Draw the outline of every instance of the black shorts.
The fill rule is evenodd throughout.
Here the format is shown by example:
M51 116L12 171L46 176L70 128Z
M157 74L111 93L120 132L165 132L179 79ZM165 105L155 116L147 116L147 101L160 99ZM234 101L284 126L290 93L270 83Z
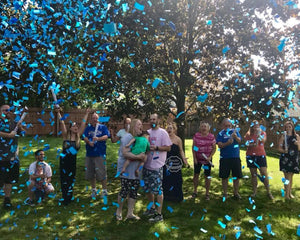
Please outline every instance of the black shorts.
M230 170L232 173L232 177L241 178L242 178L241 162L240 158L235 158L223 159L224 158L220 159L219 176L221 178L228 178L230 174Z
M267 167L267 165L266 156L252 156L248 155L250 156L246 156L247 166L249 168L256 168Z
M129 198L136 199L137 199L137 193L140 186L140 180L138 179L134 179L120 178L121 182L121 189L119 193L120 197L124 199L129 195Z
M0 160L0 187L4 185L2 184L13 184L18 182L19 178L19 160L17 159L13 161L4 161Z
M202 165L204 170L204 175L207 176L211 176L211 166L210 164L206 164L196 163L198 164L194 164L194 174L200 174L201 169Z

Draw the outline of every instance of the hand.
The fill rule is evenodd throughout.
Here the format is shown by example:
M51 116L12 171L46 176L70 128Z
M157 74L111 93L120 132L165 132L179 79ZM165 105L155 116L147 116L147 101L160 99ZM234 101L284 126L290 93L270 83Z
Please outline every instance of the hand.
M99 141L100 140L96 137L93 137L93 142Z
M91 112L92 114L92 110L89 108L87 108L86 111L86 113L90 114Z
M8 138L14 138L16 134L16 131L12 131L8 134Z
M236 132L235 131L231 134L232 138L236 138L237 136Z
M235 139L231 138L227 141L229 144L230 145L235 141L233 140Z
M156 151L156 147L158 147L154 145L150 145L150 150L152 151Z

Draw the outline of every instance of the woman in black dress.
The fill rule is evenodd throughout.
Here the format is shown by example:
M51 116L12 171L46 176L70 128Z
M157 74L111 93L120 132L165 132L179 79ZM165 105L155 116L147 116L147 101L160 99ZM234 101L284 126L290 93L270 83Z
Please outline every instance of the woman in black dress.
M280 169L284 174L285 181L284 182L285 194L285 198L288 199L295 198L292 194L292 189L293 175L299 173L299 157L300 143L300 139L298 134L296 134L293 122L289 121L287 121L284 125L284 132L279 141L279 145L278 149L281 154L282 152L280 159Z
M61 122L61 128L63 140L63 150L60 157L60 176L62 195L62 204L67 205L73 200L73 189L75 181L76 171L76 165L77 153L80 148L80 138L85 128L87 120L88 115L90 112L89 108L85 115L79 128L76 122L69 121L68 129L59 111L57 111L58 116Z
M181 202L183 199L182 184L183 182L181 169L184 163L188 166L187 160L183 151L183 145L182 141L175 133L177 128L175 123L169 123L166 129L172 142L171 150L167 154L167 159L164 167L163 176L163 186L164 200L171 201Z

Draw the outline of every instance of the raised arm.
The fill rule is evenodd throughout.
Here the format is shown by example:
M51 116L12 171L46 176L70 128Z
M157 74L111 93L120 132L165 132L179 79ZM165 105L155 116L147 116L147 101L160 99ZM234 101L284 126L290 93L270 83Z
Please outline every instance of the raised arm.
M111 128L110 128L111 138L111 142L114 143L115 143L120 140L120 136L119 138L115 132L115 129Z
M64 139L67 137L67 130L64 120L62 120L62 116L61 115L59 107L56 111L57 111L57 115L61 123L61 127L62 135Z
M82 122L80 126L79 131L78 131L80 136L82 135L85 129L87 122L88 115L92 112L91 111L89 107L86 111L86 112L83 119L82 118Z

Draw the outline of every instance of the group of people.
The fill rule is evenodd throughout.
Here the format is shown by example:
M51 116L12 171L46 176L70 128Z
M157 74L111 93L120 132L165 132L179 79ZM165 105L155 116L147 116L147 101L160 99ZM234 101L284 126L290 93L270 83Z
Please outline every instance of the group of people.
M243 176L240 155L240 145L242 138L239 132L233 126L233 122L229 119L222 120L222 129L218 134L216 138L209 131L211 126L206 122L201 122L199 130L193 138L194 179L193 177L194 191L191 197L196 197L200 170L204 169L206 195L206 199L209 200L210 183L211 175L211 168L213 167L212 158L216 151L216 143L220 149L219 176L222 180L223 200L228 197L228 181L231 171L233 182L233 194L236 199L241 199L239 192L239 181ZM252 191L251 197L255 198L257 193L258 179L263 183L266 189L268 197L273 200L274 198L270 190L266 155L264 145L267 139L266 132L263 131L259 122L255 120L251 123L249 129L244 136L246 149L246 158L247 166L250 170L251 175ZM284 174L285 199L289 199L293 198L292 189L293 175L299 173L299 160L300 138L295 129L293 122L287 121L284 125L284 133L279 140L278 150L281 154L280 159L280 169Z
M118 151L117 174L120 180L120 191L118 195L118 206L115 216L118 221L123 219L122 215L124 202L127 198L128 208L126 218L138 220L138 216L134 214L134 210L139 188L143 188L149 202L145 211L144 215L149 217L150 222L163 221L162 208L164 200L175 201L179 202L183 200L182 179L181 169L183 165L190 166L184 153L182 140L176 135L176 123L168 123L166 130L160 127L160 119L158 114L150 114L150 129L143 131L142 120L126 118L124 122L124 128L117 132L100 123L98 114L87 109L81 124L70 121L66 124L58 108L57 113L61 123L61 129L63 141L60 157L60 178L62 197L61 204L67 205L72 202L76 173L76 159L80 146L81 138L85 143L86 148L85 171L85 178L91 183L91 196L94 200L100 193L102 197L107 197L106 141L110 138L113 143L119 142L120 146ZM233 194L235 198L240 199L239 188L239 181L242 176L240 153L240 145L242 138L229 119L223 119L222 124L222 129L216 137L210 132L210 126L208 122L200 122L199 131L194 135L192 150L193 154L194 172L193 182L194 186L192 197L197 197L200 172L203 168L205 179L205 199L210 200L211 170L214 166L212 160L216 150L216 145L220 149L219 176L222 180L223 200L228 197L228 180L231 172L233 180ZM10 195L13 184L18 182L19 174L19 165L17 136L24 132L20 121L15 122L14 107L2 104L0 120L0 185L4 191L4 207L11 207ZM248 131L244 137L247 148L247 165L250 169L253 192L251 196L255 197L257 192L258 177L264 184L269 198L273 199L270 189L264 145L266 141L266 133L262 130L258 121L253 121ZM280 170L284 172L285 182L285 195L287 199L293 198L292 191L293 174L299 172L298 152L300 148L300 139L295 131L294 124L289 121L284 124L284 133L279 141L280 161ZM35 199L39 204L45 196L55 190L51 182L52 173L51 166L44 161L45 152L41 149L35 152L36 161L29 166L29 179L27 183L29 195L26 203L32 205ZM101 191L96 188L96 182L101 182L102 187ZM87 121L89 114L91 114L89 125Z

